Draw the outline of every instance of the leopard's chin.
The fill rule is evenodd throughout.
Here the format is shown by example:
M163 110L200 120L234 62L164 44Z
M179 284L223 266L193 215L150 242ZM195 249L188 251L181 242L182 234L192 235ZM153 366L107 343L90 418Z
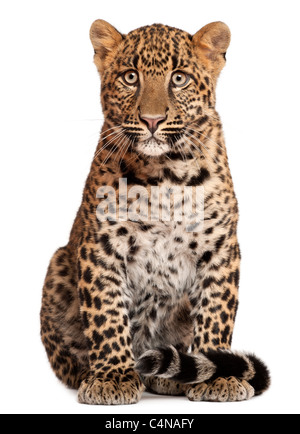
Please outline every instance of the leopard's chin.
M158 157L169 152L170 152L171 149L169 144L168 143L160 142L153 138L150 139L144 142L138 143L136 148L138 152L151 157Z

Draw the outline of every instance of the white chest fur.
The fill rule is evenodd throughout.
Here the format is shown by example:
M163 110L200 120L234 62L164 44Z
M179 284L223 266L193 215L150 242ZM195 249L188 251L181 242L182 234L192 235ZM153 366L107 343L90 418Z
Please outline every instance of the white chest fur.
M127 296L131 301L136 300L143 294L147 292L157 295L158 299L161 297L168 297L171 304L176 303L176 300L181 297L186 289L191 287L196 277L196 259L189 245L192 239L192 234L185 231L182 224L171 222L160 222L152 223L149 229L142 231L137 229L137 223L132 223L126 225L130 233L125 237L118 238L118 250L123 257L124 255L127 277Z

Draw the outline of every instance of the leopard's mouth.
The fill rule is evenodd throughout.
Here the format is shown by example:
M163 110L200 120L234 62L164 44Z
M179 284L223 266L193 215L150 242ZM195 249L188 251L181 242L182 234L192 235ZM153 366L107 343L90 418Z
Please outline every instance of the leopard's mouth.
M137 152L138 152L151 157L158 157L169 152L171 149L170 145L165 142L161 142L153 137L145 141L137 143L136 146Z
M143 155L150 157L158 157L171 152L179 146L177 146L184 138L184 130L172 128L172 132L170 132L159 135L154 134L149 137L145 138L136 131L127 130L125 134L130 141L132 149L136 151L138 154Z

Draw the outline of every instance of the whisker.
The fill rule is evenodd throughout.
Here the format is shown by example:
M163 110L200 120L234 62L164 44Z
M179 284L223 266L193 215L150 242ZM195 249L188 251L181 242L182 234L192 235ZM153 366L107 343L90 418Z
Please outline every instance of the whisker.
M119 137L123 135L123 131L119 132L114 133L117 134L117 135L109 140L104 146L99 149L95 155L94 159L98 157L98 155L110 145L113 141L118 139Z
M101 165L101 167L106 164L111 156L118 148L117 144L116 144L112 147L114 148L110 151L109 152L105 159L104 160Z
M96 136L98 140L98 145L101 140L105 140L106 139L108 135L103 137L103 135L113 130L116 130L121 128L119 127L112 127L114 128L109 128L101 132L101 130L99 133L99 130L95 132L90 135L90 139L94 139ZM111 134L112 136L112 134L117 131L113 131Z
M124 136L123 139L120 144L119 147L120 148L115 157L113 161L114 163L118 157L119 155L120 157L122 153L125 148L125 146L126 146L128 142L126 141L128 140L126 136Z
M200 134L206 138L206 139L210 141L221 149L224 150L224 149L221 145L217 143L207 136L206 137L203 133L199 132Z
M120 131L115 131L112 133L107 135L107 136L100 138L102 139L98 141L101 142L99 141L104 141L109 137L113 136L115 133L117 136L111 138L108 143L115 139L119 134L123 134L124 130L122 129L118 130ZM107 142L105 145L106 147Z
M108 154L105 159L102 163L101 166L105 165L108 161L115 151L117 151L119 144L123 139L123 137L120 137L118 141L114 145L112 149L112 150L109 151Z
M180 143L178 141L177 146L178 148L181 156L182 158L183 159L184 159L183 150L183 149ZM185 158L185 163L187 160L185 156Z
M119 162L119 166L121 166L123 160L128 151L129 148L131 144L131 139L127 138L127 142L125 144L124 151L122 157ZM126 146L127 144L127 148Z
M219 122L220 122L220 119L216 117L215 117L203 109L204 114L216 121Z
M216 164L218 164L217 160L213 156L209 151L205 145L201 142L202 141L198 139L199 144L204 148L210 157L215 163ZM194 136L193 137L197 140ZM203 154L204 156L204 153Z
M172 164L173 162L173 161L168 155L168 154L163 155L170 161L171 161Z
M118 137L116 138L115 138L108 143L98 151L94 158L94 160L99 156L101 152L105 151L111 144L112 141L113 143L113 140L120 138Z
M184 143L188 145L189 149L189 150L193 152L193 156L196 156L196 158L198 158L195 152L203 154L202 150L195 145L189 138L185 136L184 138L185 142ZM194 151L192 151L192 148L194 148Z
M199 170L200 170L199 159L195 153L193 151L191 146L193 146L196 151L201 153L204 157L205 159L205 156L202 151L201 149L197 148L195 144L188 139L188 137L184 136L185 142L185 144L189 147L189 151L192 155L194 158L197 164Z
M107 129L100 133L98 140L98 144L102 141L106 140L109 137L122 131L123 129L120 127L115 127ZM110 132L111 133L107 134L106 133ZM105 133L107 135L104 135ZM112 131L113 130L115 131Z
M122 127L122 125L115 125L115 126L108 128L102 132L104 133L110 130L117 129L123 128Z
M187 131L186 130L186 134L190 137L195 139L200 145L204 147L204 148L215 163L216 164L218 164L217 160L215 159L207 148L200 139L196 137L192 134Z
M100 135L99 142L101 138L101 140L106 140L106 139L114 134L119 131L123 131L124 129L120 127L116 127L115 129L117 129L117 131L114 131L107 135L103 137L102 138L102 134L106 133L111 130L114 128L112 128L111 128L107 130L106 130L102 133Z
M206 138L206 139L210 141L217 146L223 150L225 149L219 144L214 141L209 137L202 133L201 131L193 129L194 128L188 127L186 127L190 130L196 133L200 134Z
M126 161L126 166L127 168L129 164L137 158L138 158L139 161L141 161L140 156L142 155L140 151L137 150L139 149L135 149L133 153L133 151L130 152L133 154L133 158L130 158L132 159ZM131 138L130 141L130 143L133 149L134 143L134 142Z
M140 156L140 153L136 148L134 154L132 151L133 157L131 159L127 160L126 161L126 167L128 167L130 163L136 159L137 158L138 158L140 162L139 154Z

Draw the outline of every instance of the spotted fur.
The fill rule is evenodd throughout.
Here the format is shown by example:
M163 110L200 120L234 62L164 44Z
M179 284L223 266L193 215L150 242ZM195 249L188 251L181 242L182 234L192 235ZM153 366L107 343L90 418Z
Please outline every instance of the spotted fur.
M82 203L73 226L68 245L58 250L51 260L44 286L41 315L41 336L52 367L58 378L67 386L78 389L79 402L89 404L132 404L138 402L145 387L156 393L177 395L184 394L192 400L236 401L249 398L266 390L270 382L267 367L254 356L230 352L232 336L238 304L240 252L237 236L238 208L228 163L220 118L215 109L215 90L218 76L225 63L225 54L230 41L230 32L225 24L218 22L206 26L193 36L181 30L161 25L146 26L124 36L108 23L98 19L91 28L91 38L95 53L95 63L101 76L101 99L105 121L84 191ZM151 195L151 187L170 188L204 187L204 222L201 232L193 222L187 231L184 221L146 220L99 219L99 188L105 186L115 188L117 203L123 194L118 186L121 178L127 180L127 188L142 187ZM108 210L112 213L125 211L113 205L108 194ZM176 201L170 207L174 213ZM135 201L129 197L129 206ZM156 205L158 216L161 209Z

